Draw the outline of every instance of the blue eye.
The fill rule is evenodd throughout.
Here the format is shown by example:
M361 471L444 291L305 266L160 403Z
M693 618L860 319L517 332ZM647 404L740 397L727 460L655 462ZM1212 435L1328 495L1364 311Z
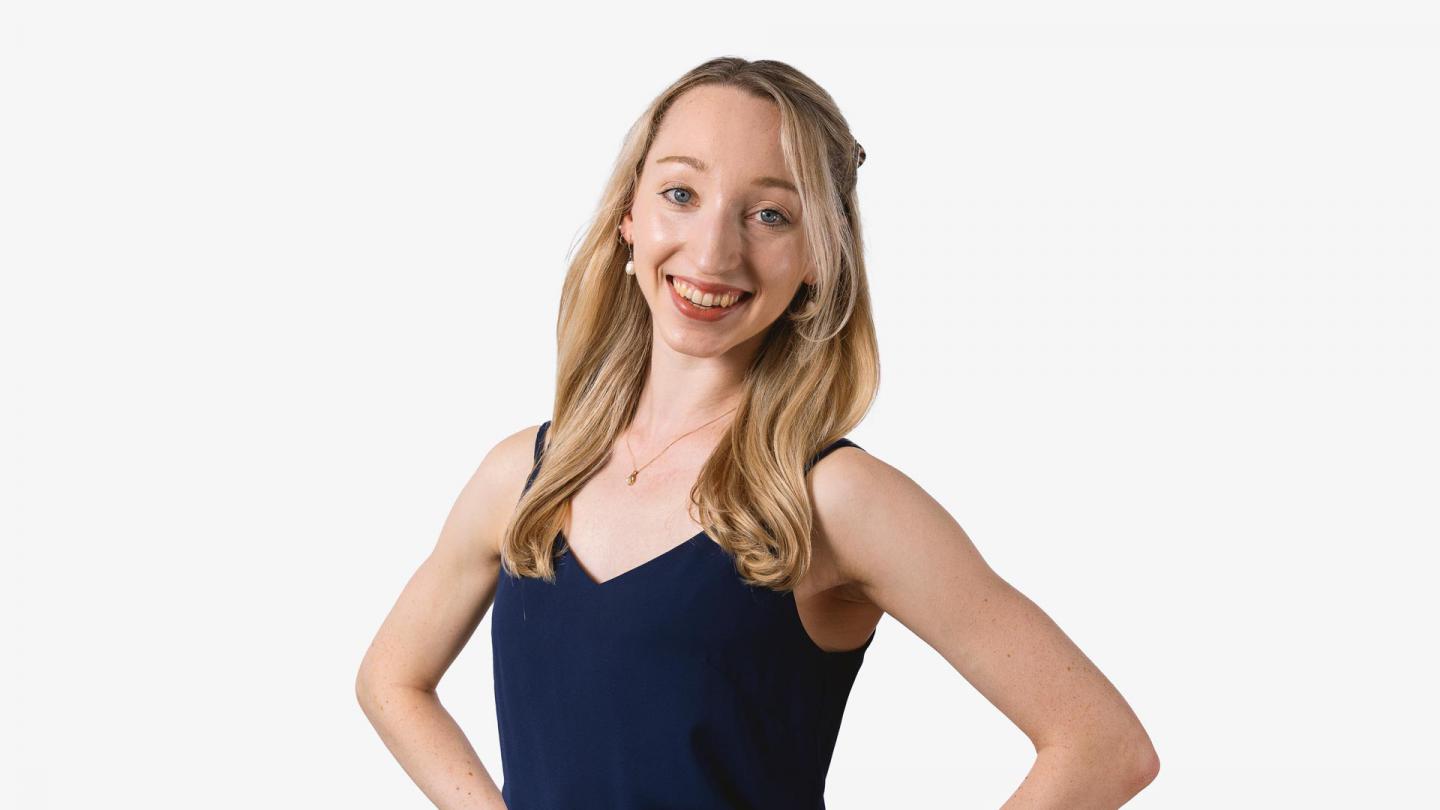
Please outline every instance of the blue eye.
M788 219L784 217L784 215L776 209L765 209L760 212L762 215L768 213L773 213L779 218L778 221L772 222L768 222L762 221L763 224L773 227L778 227L785 224L788 224Z
M660 196L668 201L682 206L688 204L692 192L684 187L672 186L659 192ZM769 221L762 219L761 224L769 228L779 228L789 224L789 220L779 209L767 208L758 213L763 214L774 214L778 219ZM682 200L678 200L668 195L672 192L679 192L687 196Z

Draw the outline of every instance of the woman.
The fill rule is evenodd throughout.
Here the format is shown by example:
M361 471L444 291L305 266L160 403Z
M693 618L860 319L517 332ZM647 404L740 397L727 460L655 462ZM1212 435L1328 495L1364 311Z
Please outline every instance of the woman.
M719 58L693 69L660 95L630 131L598 215L565 280L559 314L557 395L551 420L515 433L492 448L458 498L432 554L412 578L366 654L356 685L361 705L407 773L438 806L539 808L818 808L846 699L881 615L890 614L936 649L1036 743L1037 763L1006 807L1119 807L1152 779L1159 765L1147 735L1121 696L1041 610L992 572L958 524L913 481L843 437L864 417L878 387L878 355L865 278L855 182L864 154L830 96L801 73L780 62ZM493 603L492 638L504 788L501 792L437 697L434 687Z

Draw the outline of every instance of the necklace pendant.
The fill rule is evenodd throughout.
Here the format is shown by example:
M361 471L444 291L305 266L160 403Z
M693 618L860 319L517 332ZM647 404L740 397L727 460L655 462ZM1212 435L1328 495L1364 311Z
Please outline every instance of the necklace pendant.
M633 485L636 479L639 470L632 472L627 478L627 485Z

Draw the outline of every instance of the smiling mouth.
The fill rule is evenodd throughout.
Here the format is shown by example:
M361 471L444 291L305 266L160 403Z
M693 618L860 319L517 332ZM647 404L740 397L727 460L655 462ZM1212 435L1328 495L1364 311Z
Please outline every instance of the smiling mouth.
M737 305L753 297L753 292L747 291L733 291L722 294L705 293L681 279L667 274L665 277L676 293L698 308L703 309L726 309Z

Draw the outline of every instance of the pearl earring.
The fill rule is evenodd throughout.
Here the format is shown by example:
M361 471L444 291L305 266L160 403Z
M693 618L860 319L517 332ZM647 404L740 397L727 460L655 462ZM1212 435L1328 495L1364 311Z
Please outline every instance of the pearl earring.
M624 269L625 273L632 276L635 274L633 254L633 244L629 244L630 252L630 258L626 263Z
M805 292L805 297L804 302L798 312L793 315L808 315L818 309L819 305L817 291L817 285L813 283L802 282Z

